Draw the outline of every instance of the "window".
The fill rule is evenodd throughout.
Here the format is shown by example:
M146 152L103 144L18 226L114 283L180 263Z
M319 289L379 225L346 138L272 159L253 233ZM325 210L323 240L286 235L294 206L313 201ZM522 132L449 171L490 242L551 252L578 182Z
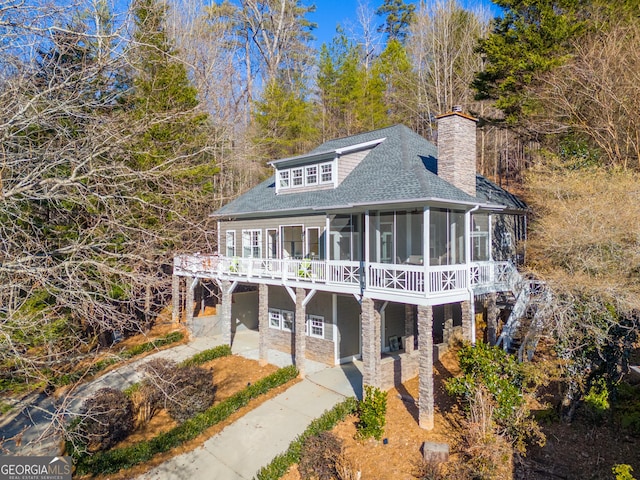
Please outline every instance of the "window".
M323 184L332 184L334 180L334 162L329 163L310 165L280 170L277 171L277 189L286 189L305 186Z
M227 231L226 234L226 256L228 257L232 257L236 256L236 238L235 231Z
M294 312L285 310L273 309L269 309L269 327L272 328L285 331L292 332L294 331L295 323L295 317Z
M324 317L313 315L308 315L306 324L307 328L307 335L317 338L324 338Z
M294 187L303 185L303 169L301 168L291 169L292 175L292 186Z
M269 309L269 324L270 328L281 329L282 317L281 311L276 309Z
M305 170L306 170L306 185L313 185L318 183L318 177L317 173L318 167L314 165L315 166L307 166Z
M290 174L289 170L282 170L284 171L279 171L279 179L280 179L279 183L279 187L282 188L288 188L290 185Z
M248 258L262 258L261 252L262 250L262 230L243 230L242 233L243 253L243 257Z
M320 169L321 173L320 182L323 183L332 183L333 181L333 165L332 163L328 163L320 166L321 170Z
M282 330L285 331L293 332L294 330L294 313L295 312L282 310L281 312L282 324Z

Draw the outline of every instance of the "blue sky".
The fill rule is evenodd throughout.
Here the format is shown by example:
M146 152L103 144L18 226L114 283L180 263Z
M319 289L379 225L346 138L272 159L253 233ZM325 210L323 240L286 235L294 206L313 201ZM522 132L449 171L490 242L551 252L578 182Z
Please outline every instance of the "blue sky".
M373 12L382 4L383 0L308 0L303 3L308 4L315 3L316 7L316 12L307 17L317 24L318 28L313 33L317 39L315 43L318 49L323 42L329 43L335 34L335 28L338 23L346 27L350 24L355 26L357 22L356 12L360 3L367 3ZM499 15L500 9L489 0L463 0L458 3L467 8L472 8L481 5L489 9L492 15ZM379 24L382 19L376 16L376 20ZM418 3L417 1L411 2L406 3Z

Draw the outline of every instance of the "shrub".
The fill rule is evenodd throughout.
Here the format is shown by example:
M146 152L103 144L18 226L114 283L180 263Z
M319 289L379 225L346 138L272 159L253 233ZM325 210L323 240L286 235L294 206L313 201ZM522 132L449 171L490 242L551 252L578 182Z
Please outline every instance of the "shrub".
M88 451L92 452L108 449L127 436L133 429L134 424L133 417L133 408L131 400L120 391L112 388L103 388L97 392L95 396L86 400L81 409L81 418L72 429L71 435L85 445Z
M201 365L209 361L222 357L227 356L232 354L231 347L225 344L209 349L203 351L196 354L192 357L180 363L180 366L192 366Z
M359 420L357 426L358 436L361 438L367 438L372 437L379 440L383 437L386 420L387 393L375 387L364 385L365 394L363 399L359 404L359 410L358 408Z
M283 368L264 378L259 380L243 390L219 403L210 407L207 411L200 413L169 431L161 434L148 441L142 441L132 446L98 453L92 456L83 455L67 443L67 451L72 452L76 460L76 471L78 475L89 474L110 474L136 465L151 459L154 455L168 451L194 438L208 428L224 420L240 408L246 405L252 399L297 377L299 371L293 366Z
M350 397L336 406L332 409L324 412L320 417L311 422L308 428L297 438L292 442L286 452L275 457L270 464L262 468L257 474L255 478L259 480L278 480L284 475L290 466L299 461L302 453L303 443L306 438L331 429L348 415L352 414L357 410L358 404L355 398ZM343 480L349 480L348 477L342 477Z
M338 475L336 464L337 457L341 454L342 446L342 442L333 434L327 431L323 431L308 437L303 441L299 465L299 470L300 474L303 479L331 480L335 479Z
M184 366L178 367L175 362L165 359L155 359L145 364L145 373L147 377L143 383L142 390L146 392L146 397L152 410L156 407L156 402L161 401L172 418L179 422L183 422L196 414L205 410L212 405L215 397L215 388L212 381L212 376L210 371L198 366Z
M523 454L526 450L526 442L532 440L544 445L544 437L539 427L531 417L527 408L523 391L524 375L516 359L498 347L479 342L474 346L468 344L462 347L458 353L462 376L450 379L445 384L446 389L449 394L462 396L466 401L468 408L474 405L478 391L483 390L483 397L488 396L487 400L493 405L491 421L495 423L501 433L506 435L516 448Z
M609 391L606 382L604 378L599 378L592 384L584 398L584 404L585 404L588 417L595 423L601 423L605 417L610 408L609 397Z

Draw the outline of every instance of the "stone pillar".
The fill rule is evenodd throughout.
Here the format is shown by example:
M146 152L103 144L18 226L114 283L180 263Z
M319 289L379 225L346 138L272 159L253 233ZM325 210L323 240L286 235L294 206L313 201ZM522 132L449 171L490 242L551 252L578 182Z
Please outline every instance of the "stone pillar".
M443 339L443 343L448 346L449 346L452 339L453 331L453 310L451 304L444 304L444 316Z
M474 305L469 300L461 302L462 318L462 331L463 339L472 343L474 343L472 322L476 321L475 320L474 315Z
M296 299L295 322L294 334L295 336L295 364L298 369L300 378L305 378L305 371L304 367L306 351L306 308L303 304L306 294L305 290L302 288L296 288Z
M380 388L381 384L381 317L380 313L381 303L365 297L363 298L361 307L362 311L362 355L364 371L363 374L363 384Z
M405 337L403 346L406 353L410 353L414 351L414 326L415 306L411 304L405 304L405 326L404 333Z
M433 364L433 318L432 307L428 306L418 306L418 325L419 375L419 396L418 400L419 414L419 423L420 427L431 431L434 427L434 387Z
M185 307L186 313L186 324L190 325L193 319L194 312L195 308L195 300L194 296L196 287L198 282L198 277L191 277L187 280L186 303Z
M177 275L173 275L172 280L172 319L173 323L179 323L180 319L180 304L181 306L180 297L180 279L181 277Z
M488 294L487 299L487 342L491 345L495 345L497 338L497 319L499 312L497 305L497 295L495 292Z
M222 280L220 285L221 293L221 302L220 321L223 343L226 344L231 345L231 327L232 305L232 299L231 282L227 280Z
M268 285L260 283L258 287L258 293L259 299L258 306L259 328L259 363L262 367L268 363L268 345L267 340L269 325L268 298Z

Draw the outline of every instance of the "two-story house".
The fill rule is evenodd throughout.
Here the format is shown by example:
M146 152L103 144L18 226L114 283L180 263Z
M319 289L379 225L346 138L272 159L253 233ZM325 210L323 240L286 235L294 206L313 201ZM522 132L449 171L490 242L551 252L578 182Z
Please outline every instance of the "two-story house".
M468 341L475 341L475 311L488 311L488 341L496 341L496 292L507 289L515 267L518 241L524 237L525 205L512 195L476 173L476 119L457 111L438 117L438 148L406 127L399 125L326 142L307 154L271 162L275 175L213 213L218 223L218 255L181 255L174 260L174 316L180 308L181 278L187 278L187 316L193 313L193 289L199 280L213 280L219 285L221 300L219 316L225 338L231 340L232 318L254 316L259 333L260 358L265 360L269 347L291 352L304 376L304 357L333 365L362 358L364 384L387 388L420 374L420 425L433 428L433 345L445 342L456 327ZM232 301L234 291L241 288L243 301Z

